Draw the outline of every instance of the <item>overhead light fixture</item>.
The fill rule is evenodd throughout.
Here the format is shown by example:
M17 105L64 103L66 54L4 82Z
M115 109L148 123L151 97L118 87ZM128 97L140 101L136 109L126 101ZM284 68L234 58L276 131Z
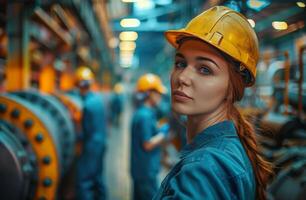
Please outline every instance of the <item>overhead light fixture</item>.
M248 7L257 11L260 11L269 5L270 5L270 1L268 0L248 0L247 3L247 5Z
M135 42L127 41L124 41L120 42L120 43L119 47L121 51L131 51L135 50L136 46L136 43Z
M138 19L134 18L126 18L128 19L123 19L120 21L120 25L123 27L136 27L140 26L140 21Z
M248 21L252 27L253 28L255 28L255 21L252 19L248 19Z
M274 29L279 30L286 30L288 28L288 24L286 22L282 21L276 21L272 22L272 25Z
M132 66L133 62L134 55L132 54L129 56L120 56L120 65L124 68L128 68Z
M299 6L297 7L305 8L305 3L303 2L297 2L295 3Z
M151 0L138 0L134 5L136 10L140 11L153 9L155 7L155 3Z
M119 36L119 37L121 41L133 41L137 40L138 36L137 32L133 31L123 31L125 32L121 32Z
M126 58L129 57L127 58L133 57L134 53L133 49L132 51L127 51L121 50L120 53L120 57L125 58Z
M134 3L138 1L136 0L121 0L122 2L127 3Z

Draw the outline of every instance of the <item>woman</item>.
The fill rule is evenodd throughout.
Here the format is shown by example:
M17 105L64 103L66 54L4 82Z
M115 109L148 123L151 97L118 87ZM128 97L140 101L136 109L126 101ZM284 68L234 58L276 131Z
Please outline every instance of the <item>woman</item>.
M164 180L155 199L265 199L265 187L272 168L259 154L254 131L252 127L241 115L233 104L243 97L244 88L254 84L256 73L256 66L258 59L258 44L256 34L244 16L226 7L216 6L204 12L190 21L186 28L175 31L167 31L165 35L170 44L176 48L175 63L171 76L172 108L176 113L187 115L187 137L188 143L181 153L181 160L177 163Z

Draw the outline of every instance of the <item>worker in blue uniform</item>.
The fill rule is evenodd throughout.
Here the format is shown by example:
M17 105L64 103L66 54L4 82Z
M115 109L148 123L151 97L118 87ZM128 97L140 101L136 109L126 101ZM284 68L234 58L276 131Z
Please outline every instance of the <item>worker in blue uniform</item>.
M254 85L256 74L256 65L259 57L258 42L255 32L243 15L224 6L217 6L209 9L191 20L185 28L178 30L170 30L165 33L166 38L176 50L174 66L171 75L171 100L173 112L187 116L186 126L187 144L183 149L180 156L181 160L174 166L162 183L154 199L199 200L232 199L243 200L266 199L265 190L271 171L271 165L260 156L254 129L240 113L234 103L242 99L245 87Z
M101 94L94 93L91 89L91 86L94 80L94 76L91 70L87 67L82 66L77 69L76 73L77 85L78 85L83 103L82 127L81 142L83 148L78 162L77 177L77 198L81 200L90 200L97 199L101 200L106 199L106 191L103 178L103 164L106 145L106 124L104 104Z
M143 100L134 113L131 128L131 175L133 182L133 200L151 200L153 196L157 191L158 187L157 178L161 165L160 163L161 157L161 152L160 145L166 138L169 126L166 124L159 128L157 126L156 106L160 103L161 97L166 91L166 90L159 77L153 74L146 74L139 78L136 88L137 92L142 94Z
M110 113L111 115L112 122L114 126L118 127L120 124L119 125L121 115L122 113L124 104L123 99L124 99L123 94L123 86L121 83L117 83L116 85L115 83L114 90L113 95L112 95L110 104L111 110L112 112Z

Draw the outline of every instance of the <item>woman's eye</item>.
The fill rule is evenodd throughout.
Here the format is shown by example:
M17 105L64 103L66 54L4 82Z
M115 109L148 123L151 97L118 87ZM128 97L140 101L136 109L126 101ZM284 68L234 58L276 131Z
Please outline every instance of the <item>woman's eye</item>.
M199 70L200 73L205 75L209 75L212 74L211 68L210 70L208 67L200 67Z
M183 68L187 67L187 63L183 61L176 61L175 63L175 67L178 68Z

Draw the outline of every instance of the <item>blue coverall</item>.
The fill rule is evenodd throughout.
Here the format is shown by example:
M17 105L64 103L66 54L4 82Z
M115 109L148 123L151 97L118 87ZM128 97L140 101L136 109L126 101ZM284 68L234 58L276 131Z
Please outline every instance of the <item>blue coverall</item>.
M119 125L119 120L121 113L123 109L123 98L122 94L114 93L112 96L111 103L110 108L111 106L111 111L113 111L109 114L111 114L112 123L117 126Z
M172 169L163 181L159 190L153 199L155 200L160 199L193 200L231 200L235 199L240 200L254 200L256 187L255 179L251 163L242 145L236 132L235 127L232 121L225 121L209 127L196 136L191 143L185 146L181 153L181 159Z
M157 176L160 169L161 151L160 147L156 147L156 148L150 151L145 151L143 146L144 142L148 141L154 136L159 133L158 132L156 125L157 122L155 110L154 109L144 105L137 108L133 116L132 123L132 128L131 132L132 136L131 141L131 174L133 181L133 199L136 200L151 200L154 195L158 189Z
M104 183L102 174L103 170L103 166L104 156L106 145L106 125L105 112L103 100L102 95L92 92L88 92L86 95L82 96L83 100L83 115L82 119L83 133L82 139L83 145L83 150L78 162L77 181L77 193L78 199L83 200L101 199L106 199L106 191Z

